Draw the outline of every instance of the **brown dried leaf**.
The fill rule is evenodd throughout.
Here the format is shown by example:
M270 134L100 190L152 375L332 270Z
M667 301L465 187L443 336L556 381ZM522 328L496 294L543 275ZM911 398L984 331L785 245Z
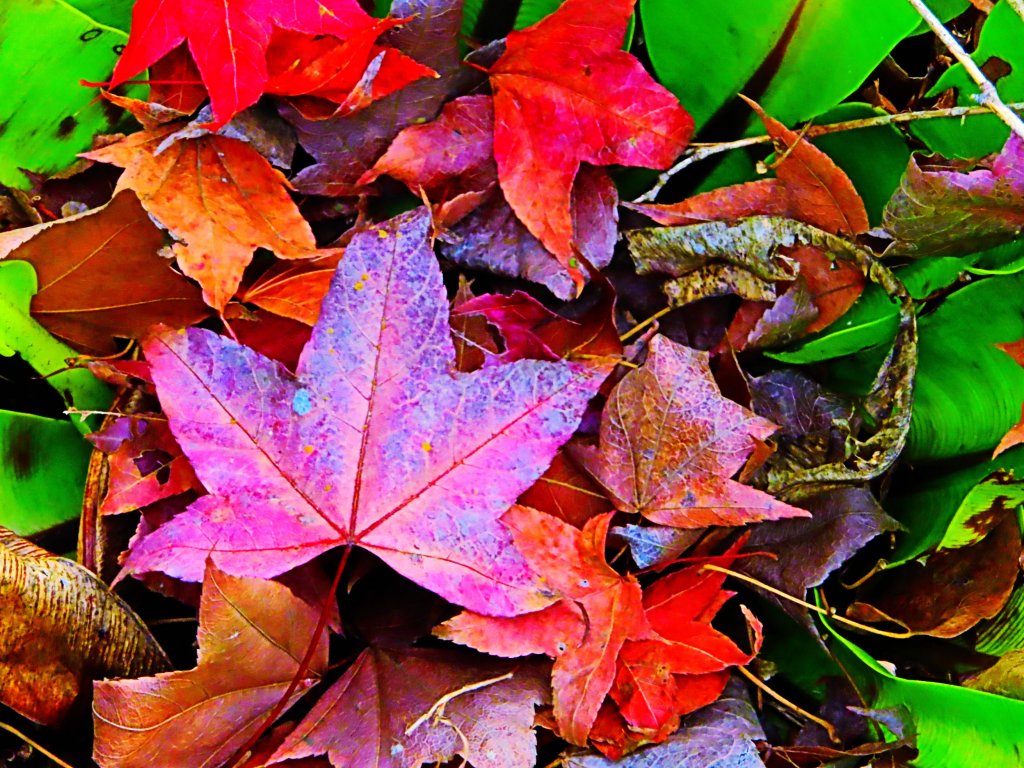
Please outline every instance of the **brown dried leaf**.
M169 660L144 625L131 609L92 573L70 560L55 556L19 537L7 528L0 527L0 604L4 617L0 627L0 701L24 716L49 726L58 723L78 697L82 685L93 679L103 677L139 676L170 668Z

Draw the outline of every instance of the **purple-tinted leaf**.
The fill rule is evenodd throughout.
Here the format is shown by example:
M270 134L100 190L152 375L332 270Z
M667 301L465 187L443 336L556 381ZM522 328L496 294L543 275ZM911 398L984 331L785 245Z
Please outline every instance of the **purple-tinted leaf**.
M516 217L499 191L495 190L493 197L453 228L441 249L444 256L465 267L488 270L504 276L519 277L544 285L558 298L569 299L576 295L575 285L571 275ZM614 185L603 170L584 166L579 172L572 193L572 210L576 243L585 257L596 267L604 268L611 260L617 235L617 193Z
M444 101L462 87L457 35L461 25L463 0L394 0L392 15L398 17L412 17L406 25L389 31L382 38L382 42L394 47L437 72L439 77L419 80L352 116L316 121L306 119L292 107L282 104L279 108L282 114L297 130L299 143L318 163L297 174L293 184L304 194L347 195L355 193L357 180L381 156L398 133L408 125L434 118Z
M463 650L410 649L392 650L372 648L364 651L336 684L325 693L272 757L271 763L326 753L335 768L404 768L448 760L459 754L479 768L519 768L533 765L536 759L536 740L533 732L534 708L549 698L546 664L512 664Z
M734 568L802 599L808 589L822 584L828 576L873 538L883 532L898 530L899 524L885 513L868 490L861 488L848 488L820 494L800 502L812 513L812 518L780 521L768 526L760 526L753 531L744 550L748 552L766 552L776 556L774 560L768 557L752 557L738 560ZM796 609L795 615L804 616L802 609ZM793 606L787 602L783 605L788 611Z
M615 527L609 531L614 543L623 542L629 546L631 555L637 566L642 569L663 565L677 558L702 535L702 530L684 529L665 526L642 526L630 524L625 526Z
M753 741L766 739L754 710L744 695L734 688L728 689L722 699L699 710L685 719L679 731L662 743L647 747L620 760L612 760L602 756L590 755L568 757L565 762L566 768L764 768Z
M918 257L932 255L961 255L991 248L1019 237L1024 224L1024 140L1012 133L1002 151L992 159L990 166L964 173L956 170L928 170L912 157L900 186L886 206L883 215L883 226L896 239L888 253Z
M179 578L197 581L208 556L224 570L240 575L274 576L339 545L362 546L410 579L456 603L496 616L543 608L550 600L498 519L541 474L576 427L585 406L605 374L595 368L561 362L523 361L466 374L453 374L454 352L448 326L448 307L440 271L427 241L431 218L422 208L355 236L340 263L294 377L277 364L228 339L200 329L158 335L143 346L173 433L210 494L134 546L125 565L132 572L160 571Z

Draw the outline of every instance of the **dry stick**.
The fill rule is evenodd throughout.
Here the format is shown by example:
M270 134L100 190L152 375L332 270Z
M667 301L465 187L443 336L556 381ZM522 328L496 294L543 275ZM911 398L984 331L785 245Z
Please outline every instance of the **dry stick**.
M896 639L906 639L914 636L913 632L896 633L878 629L847 618L830 609L825 609L807 602L772 586L739 572L711 564L704 564L701 569L716 571L744 581L770 593L834 620L864 632Z
M62 768L74 768L70 764L64 761L12 726L0 721L0 728L7 731L15 736Z
M927 110L883 115L814 126L807 129L806 136L810 138L828 134L901 123L942 118L956 118L984 114L990 111L989 106L959 106L948 108ZM696 142L676 165L659 175L657 182L650 190L631 202L640 203L653 201L671 178L690 165L717 154L733 150L770 143L773 137L766 135L762 135L726 142L701 144ZM1006 105L1010 110L1024 111L1024 102L1017 102Z
M736 666L737 670L752 683L769 696L784 706L823 728L832 742L837 744L841 741L833 725L827 721L810 713L783 696L767 685L764 681L742 666Z
M973 99L993 112L1020 137L1024 139L1024 121L1003 102L995 87L949 31L922 0L908 0L922 18L964 68L967 73L981 90Z

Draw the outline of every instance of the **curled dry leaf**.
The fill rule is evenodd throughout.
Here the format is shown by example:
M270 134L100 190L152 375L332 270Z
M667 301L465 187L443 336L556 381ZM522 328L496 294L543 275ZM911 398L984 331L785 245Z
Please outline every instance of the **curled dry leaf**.
M926 167L915 157L911 158L899 188L888 203L883 214L883 226L896 239L890 250L892 254L918 257L975 253L1018 238L1024 223L1024 139L1012 133L1002 151L993 158L989 166L967 172Z
M301 599L279 582L232 577L210 566L205 575L200 610L198 666L193 670L169 672L139 679L97 682L94 687L95 761L103 768L179 768L190 765L219 766L228 760L256 730L286 692L312 639L323 605L324 593L314 605ZM311 686L327 666L327 635L319 636L306 679L302 681L289 703L293 703Z
M157 253L165 244L165 235L154 225L134 194L126 190L102 208L62 220L0 234L0 257L28 261L35 268L40 286L31 303L31 315L49 331L84 353L107 356L118 350L114 337L137 338L158 322L177 328L199 322L208 312L196 287L178 273Z
M620 510L639 513L653 522L683 528L701 528L713 525L738 525L765 520L808 516L807 512L780 501L767 494L731 479L755 449L755 440L763 440L777 430L774 424L722 396L711 374L707 354L685 347L659 335L653 338L645 365L628 373L614 389L602 417L599 447L575 446L574 456L604 486Z
M118 190L133 189L148 212L175 237L174 253L184 273L201 284L205 301L221 312L239 286L245 267L249 264L256 248L267 248L286 260L312 257L316 247L312 231L287 193L289 182L254 149L243 141L216 135L205 135L195 138L166 141L180 126L171 125L134 134L119 142L84 155L92 159L126 168L118 183Z
M78 698L82 686L99 677L132 677L169 669L167 657L137 615L92 573L70 560L52 555L0 526L0 603L4 618L0 625L0 701L24 716L49 726L58 723Z

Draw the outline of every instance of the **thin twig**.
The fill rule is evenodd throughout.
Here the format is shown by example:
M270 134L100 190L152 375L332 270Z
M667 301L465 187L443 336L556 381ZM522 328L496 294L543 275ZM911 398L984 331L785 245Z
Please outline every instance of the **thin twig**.
M867 633L898 639L906 639L911 637L915 634L909 631L901 633L896 633L878 629L847 618L830 609L825 609L796 597L747 575L727 568L711 564L705 564L702 569L720 572L751 584L763 590L841 623Z
M510 672L503 675L466 685L441 697L423 714L405 730L405 735L409 735L414 731L424 722L429 719L437 713L439 717L443 717L444 708L450 701L459 696L512 678L514 673Z
M908 122L944 118L958 118L989 113L990 109L986 106L958 106L954 107L883 115L814 126L807 129L806 136L810 138L828 134ZM687 167L699 161L724 152L770 143L773 139L766 134L727 142L713 143L694 143L676 165L659 175L657 182L651 189L633 201L635 203L652 202L671 178ZM1024 102L1018 102L1007 105L1010 110L1024 111Z
M22 732L12 726L0 721L0 728L9 732L18 738L62 768L74 768L70 764L64 761L40 745Z
M977 102L993 111L1017 135L1024 139L1024 121L1003 102L995 87L965 50L939 19L922 0L908 0L922 18L964 68L968 75L979 86L980 92L974 98Z
M839 744L840 740L833 725L827 721L810 713L780 694L770 687L761 679L742 666L737 666L736 669L759 689L784 706L823 728L832 742Z

